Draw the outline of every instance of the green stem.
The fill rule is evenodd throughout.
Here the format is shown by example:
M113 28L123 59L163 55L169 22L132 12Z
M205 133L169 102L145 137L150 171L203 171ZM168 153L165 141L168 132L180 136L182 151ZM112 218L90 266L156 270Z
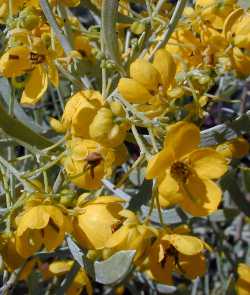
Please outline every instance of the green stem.
M165 47L170 38L180 19L187 2L187 0L179 0L176 6L172 16L169 23L168 24L165 32L162 39L155 47L149 58L149 59L151 62L154 56L154 55L158 49Z

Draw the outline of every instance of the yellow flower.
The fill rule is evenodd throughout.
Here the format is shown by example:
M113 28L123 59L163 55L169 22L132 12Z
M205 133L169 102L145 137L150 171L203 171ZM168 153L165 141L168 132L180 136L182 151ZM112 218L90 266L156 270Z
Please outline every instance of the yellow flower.
M98 143L92 140L86 140L79 138L74 138L68 141L68 154L62 161L65 169L72 182L76 185L81 188L88 189L96 189L102 186L101 181L103 177L112 174L112 167L115 161L115 157L114 153L111 149L104 147Z
M224 157L214 150L210 148L198 148L200 140L200 132L198 127L191 123L181 121L169 127L164 144L164 148L149 161L145 178L150 179L156 177L159 185L158 190L161 197L165 199L165 205L178 204L185 210L195 216L205 216L215 211L220 203L221 197L221 189L212 181L221 177L227 170L227 165Z
M130 65L130 78L121 78L118 84L118 89L122 96L128 101L132 103L141 104L151 103L156 97L160 97L163 101L166 95L166 91L171 83L172 83L175 75L176 66L174 61L170 53L164 49L161 49L156 52L153 63L151 63L143 59L138 59Z
M126 120L124 110L120 116L119 113L119 107L122 108L120 104L116 102L111 103L111 108L105 107L100 108L94 118L89 127L89 133L91 138L96 141L100 143L109 147L114 147L118 146L122 144L126 136L129 125ZM114 113L118 110L118 114ZM112 108L113 105L113 110Z
M71 231L71 227L69 219L62 211L60 208L52 205L45 205L41 204L33 207L30 207L16 218L17 227L16 236L16 247L17 251L21 256L26 258L30 256L35 252L41 249L43 245L48 251L52 251L56 248L63 242L65 233Z
M94 200L89 201L82 205L79 209L79 214L75 217L74 224L74 235L82 247L93 250L98 249L103 249L107 241L111 236L116 227L121 223L121 217L119 213L122 209L122 199L114 196L101 196Z
M32 68L32 64L30 58L29 59L30 53L30 49L24 46L16 46L18 47L11 48L5 52L2 56L0 60L0 69L1 75L9 78L13 77L17 77L22 75Z
M238 266L238 279L236 283L237 294L240 295L249 295L250 293L250 266L246 264L240 263Z
M196 0L196 4L195 7L196 11L200 12L201 16L205 22L206 21L211 26L217 29L222 29L223 27L224 22L226 18L230 13L233 9L237 1L233 0L224 0L220 1L216 0Z
M242 137L238 137L240 138L237 138L219 145L216 147L216 151L217 151L222 154L225 158L230 158L228 159L235 158L239 158L239 159L249 154L249 144L247 140Z
M116 230L114 227L114 232L108 240L104 247L107 248L106 254L104 250L104 257L105 259L113 254L118 251L125 250L136 250L136 254L134 258L134 262L138 265L143 258L150 244L151 239L154 235L148 226L141 224L136 216L132 211L127 210L123 210L118 213L124 219L123 223L119 224Z
M173 272L179 273L190 279L194 279L198 276L204 275L206 268L206 264L205 259L202 253L206 246L201 240L195 237L187 235L175 233L161 232L158 239L153 244L149 254L149 263L148 261L149 274L153 279L161 283L171 285L173 284L172 277Z
M24 258L20 256L16 250L15 237L14 235L10 234L1 234L0 239L0 252L3 258L5 266L6 266L7 270L11 272L15 270L17 268L24 262Z
M54 127L56 131L61 132L68 130L71 130L72 135L84 138L86 139L90 137L89 134L89 126L93 120L99 108L103 106L104 102L102 96L98 91L90 90L83 90L85 91L80 91L75 94L70 98L65 107L61 122L57 121L57 122L53 120L52 127Z
M81 268L76 275L73 280L70 286L67 290L66 294L69 295L76 295L81 294L84 289L86 289L87 294L89 295L93 294L93 290L91 284L91 283L84 269ZM57 276L62 276L69 272L74 262L71 260L65 260L63 261L56 261L52 262L49 266L49 272L54 275Z
M233 63L237 71L241 74L245 75L249 75L250 71L250 51L249 53L250 47L250 14L246 12L242 9L236 9L228 16L225 22L223 30L225 37L233 46L231 54Z

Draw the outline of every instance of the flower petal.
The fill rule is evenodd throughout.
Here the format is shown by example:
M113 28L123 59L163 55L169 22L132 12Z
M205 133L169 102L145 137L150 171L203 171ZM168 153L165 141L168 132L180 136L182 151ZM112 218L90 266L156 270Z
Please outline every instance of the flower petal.
M130 77L138 82L143 85L146 89L151 90L156 90L160 81L160 77L159 73L152 64L147 61L143 59L138 59L130 65Z
M196 176L194 176L189 179L189 182L182 188L182 192L185 197L181 199L180 204L183 209L194 216L206 216L216 211L221 200L222 193L220 189L213 181L209 180L203 180Z
M167 135L163 144L170 154L170 150L173 154L174 153L175 158L178 159L183 156L191 152L197 148L199 144L200 140L200 131L198 127L194 124L183 121L181 121L177 123L170 126L167 131Z
M172 56L168 51L164 49L161 49L156 52L153 63L154 67L157 69L161 76L161 82L164 88L166 89L169 87L173 80L175 76L176 70L176 65Z
M168 168L173 160L174 160L173 153L172 154L170 150L169 152L165 149L164 149L155 155L149 160L147 168L145 177L147 178L145 179L151 179L158 176L164 172L164 170Z
M198 149L192 152L189 156L190 161L192 166L200 177L203 178L216 179L220 177L227 171L228 167L225 159L221 154L214 150L209 148L201 148L203 149Z
M199 239L195 237L186 235L172 234L168 234L164 236L163 235L162 240L164 240L169 241L179 252L185 255L195 255L199 253L204 249L204 245L202 241Z
M48 78L47 74L44 70L42 65L39 65L32 71L30 76L25 86L25 88L22 94L21 100L21 104L33 105L37 103L41 98L47 89L48 85Z
M128 101L132 103L140 104L145 103L152 99L152 95L149 92L143 85L139 83L135 80L133 79L123 78L119 80L118 89L122 96Z

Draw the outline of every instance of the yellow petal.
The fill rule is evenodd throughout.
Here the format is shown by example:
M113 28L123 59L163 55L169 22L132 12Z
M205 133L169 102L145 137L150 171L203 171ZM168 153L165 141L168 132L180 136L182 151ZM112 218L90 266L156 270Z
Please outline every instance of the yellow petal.
M26 83L25 88L22 94L21 101L22 104L30 105L34 105L35 104L40 100L47 89L48 85L48 78L47 74L44 70L43 65L38 65L31 73Z
M49 266L49 271L56 275L63 275L67 273L71 268L73 264L73 261L53 261Z
M200 131L198 127L194 124L183 121L181 121L177 123L170 126L167 131L167 135L165 139L164 144L165 148L170 152L174 153L175 159L178 159L196 149L199 144L200 140Z
M130 77L138 82L146 88L146 89L151 90L156 90L158 86L160 83L160 77L159 73L152 64L147 61L143 59L138 59L130 65Z
M114 232L108 240L106 244L105 243L105 248L111 248L118 247L122 244L124 243L124 245L127 238L129 229L125 226L122 226L121 228Z
M227 171L228 167L225 159L221 154L216 151L212 149L206 148L201 148L203 149L198 149L192 152L189 156L189 160L191 161L191 165L195 170L198 175L202 178L217 179L221 177Z
M205 274L206 270L206 261L205 257L201 254L199 254L192 256L187 256L180 253L179 256L179 263L182 271L183 270L184 271L184 275L190 279L192 279L192 280L199 276L203 276ZM178 271L178 266L177 269Z
M173 160L174 160L173 153L167 151L169 150L166 149L164 149L155 155L149 160L147 168L145 177L147 178L145 179L151 179L158 176L164 172L164 170L168 168Z
M132 103L140 104L145 103L152 99L152 95L149 92L144 86L133 79L123 78L121 78L118 84L118 89L121 95L128 101Z
M22 234L24 235L18 236L16 238L16 248L19 255L25 258L26 258L32 255L41 248L42 244L42 236L40 230L27 230Z
M50 216L49 215L44 209L45 206L37 206L32 208L22 216L21 217L18 222L17 232L17 236L21 236L28 228L33 229L41 229L46 227L49 221Z
M172 56L168 51L164 49L161 49L156 52L153 63L154 67L157 69L160 74L161 78L161 82L164 88L167 89L173 81L176 71L176 65L174 60Z
M175 179L171 177L170 173L171 172L167 171L165 176L159 185L159 194L171 204L175 204L179 202L180 198L182 198L182 197L179 193L179 186Z
M45 246L45 248L49 251L51 251L55 249L59 246L60 246L64 239L64 232L61 230L57 229L49 224L44 230L44 235L43 242Z
M162 240L164 240L168 241L181 253L185 255L195 255L200 253L204 248L203 242L199 239L195 237L186 235L170 234L171 235L166 235L162 237Z
M179 202L181 207L186 211L194 216L206 216L216 211L220 203L222 193L220 189L213 181L209 180L202 180L197 177L192 177L186 187L182 192L184 197Z

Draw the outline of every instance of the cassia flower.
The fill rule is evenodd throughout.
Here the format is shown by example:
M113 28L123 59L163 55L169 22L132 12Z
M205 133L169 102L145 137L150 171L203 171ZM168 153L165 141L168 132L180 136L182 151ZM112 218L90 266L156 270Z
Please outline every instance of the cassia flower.
M225 159L221 154L210 148L199 148L200 136L199 128L194 124L181 121L169 127L164 144L164 148L149 161L145 178L150 179L157 177L158 185L158 190L161 198L165 199L165 205L178 204L188 212L195 216L201 216L210 214L216 210L221 200L221 189L212 181L221 177L227 170L227 165Z

